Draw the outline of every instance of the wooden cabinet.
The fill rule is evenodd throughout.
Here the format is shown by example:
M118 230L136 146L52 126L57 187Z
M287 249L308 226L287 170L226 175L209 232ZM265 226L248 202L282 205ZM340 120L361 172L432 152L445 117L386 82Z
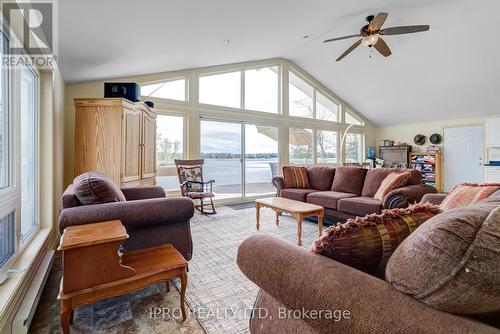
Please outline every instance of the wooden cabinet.
M94 99L74 99L76 114L75 145L75 175L90 171L100 172L113 179L118 186L122 187L156 185L156 114L148 107L142 103L134 103L124 99L116 98L96 98Z
M490 147L500 147L500 118L493 118L487 120L487 146Z

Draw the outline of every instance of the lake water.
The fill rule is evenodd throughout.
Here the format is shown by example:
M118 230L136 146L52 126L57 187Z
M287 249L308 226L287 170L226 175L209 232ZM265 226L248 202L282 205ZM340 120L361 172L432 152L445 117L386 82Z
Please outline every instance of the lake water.
M241 193L241 164L240 159L206 159L203 168L204 180L215 179L214 192L221 194L230 194ZM272 177L272 173L270 163L278 163L278 158L272 158L270 159L247 159L246 162L245 174L247 186L247 195L252 194L270 193L275 191L271 183ZM177 176L170 176L166 177L157 177L158 184L169 190L176 190L179 186Z

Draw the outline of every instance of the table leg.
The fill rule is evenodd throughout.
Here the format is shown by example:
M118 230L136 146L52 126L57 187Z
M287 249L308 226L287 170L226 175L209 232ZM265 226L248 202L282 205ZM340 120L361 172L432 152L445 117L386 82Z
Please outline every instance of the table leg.
M166 284L166 290L168 294L170 291L170 280L167 280L165 284Z
M276 211L276 220L275 222L278 227L279 225L279 217L281 213L281 211Z
M256 229L259 230L260 226L259 222L260 218L260 204L258 203L255 204L256 208Z
M296 217L297 225L297 232L298 234L297 245L300 246L302 245L301 237L302 231L302 221L303 217L302 214L298 214Z
M62 332L65 334L70 334L70 319L72 311L71 306L71 301L69 300L61 300L60 313L60 320Z
M324 212L320 212L320 214L318 216L318 237L321 237L322 235L323 224L324 216Z
M185 295L187 284L187 274L185 270L183 270L181 274L181 290L180 297L181 309L183 318L182 322L186 320L185 301Z

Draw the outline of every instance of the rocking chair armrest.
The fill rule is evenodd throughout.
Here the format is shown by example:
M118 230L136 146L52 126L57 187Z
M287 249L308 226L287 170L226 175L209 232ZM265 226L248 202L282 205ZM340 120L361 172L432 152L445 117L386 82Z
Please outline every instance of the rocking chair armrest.
M215 180L210 180L208 181L185 181L180 185L188 184L186 183L202 184L206 184L215 183Z

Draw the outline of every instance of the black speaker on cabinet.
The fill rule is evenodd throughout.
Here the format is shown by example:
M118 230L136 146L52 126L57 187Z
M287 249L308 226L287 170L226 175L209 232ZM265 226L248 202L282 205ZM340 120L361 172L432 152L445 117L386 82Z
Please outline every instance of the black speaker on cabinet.
M140 86L136 83L112 82L105 82L104 85L104 98L115 98L119 97L121 98L125 98L133 102L140 102Z

